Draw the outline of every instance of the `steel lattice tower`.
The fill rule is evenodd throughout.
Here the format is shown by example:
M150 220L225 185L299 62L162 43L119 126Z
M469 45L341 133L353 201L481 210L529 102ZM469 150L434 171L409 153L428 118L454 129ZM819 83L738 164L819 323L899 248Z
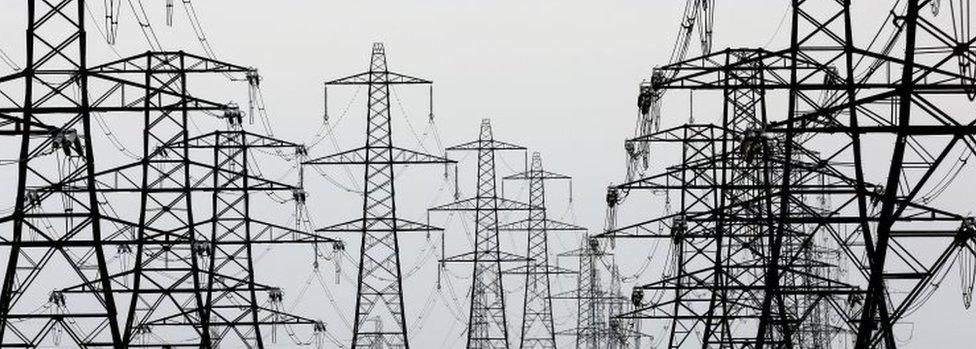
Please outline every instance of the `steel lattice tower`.
M339 232L358 232L362 234L356 311L354 323L352 348L409 348L403 301L403 294L398 240L401 232L429 231L438 229L428 225L397 218L394 181L394 165L431 164L454 163L450 159L399 148L393 145L390 112L390 89L393 84L430 85L430 81L388 71L385 50L382 43L373 43L370 66L367 72L327 82L326 85L367 85L369 89L366 140L364 147L304 162L308 165L338 165L357 164L365 166L363 218L323 228L316 231ZM377 321L376 329L366 328L368 321Z
M213 295L239 294L248 306L238 307L254 320L247 308L259 301L246 293L253 286L254 291L277 293L277 288L255 283L246 250L259 243L330 241L290 229L266 224L252 234L249 226L263 223L249 217L246 200L248 191L294 191L295 187L249 175L244 154L248 148L265 146L251 142L235 148L233 140L222 139L224 148L210 144L214 151L205 157L215 161L211 164L192 158L190 150L209 147L198 137L191 137L187 128L190 112L217 111L240 120L240 111L231 106L194 97L186 93L190 75L227 74L253 74L251 69L181 52L148 52L91 68L89 73L109 83L101 88L95 111L137 112L143 115L143 156L139 161L94 173L98 192L110 200L126 194L138 194L139 200L138 219L130 223L122 218L104 217L124 226L108 236L106 243L117 246L119 255L135 255L134 262L109 276L118 298L128 297L129 304L121 343L127 346L212 346L223 338L228 327L249 327L241 335L242 339L260 348L263 344L261 337L247 338L260 332L256 326L283 323L314 324L314 321L270 311L272 315L253 322L241 318L213 320L214 314L233 317L230 308L213 307ZM195 220L192 197L200 193L211 193L213 203L225 201L227 205L215 204L214 219ZM100 279L62 288L62 294L87 294ZM222 259L241 263L244 276L223 274L226 264L210 264ZM249 224L236 226L244 231L240 241L225 233L243 220ZM144 93L129 102L125 98L125 87L134 87ZM72 189L76 180L56 184L51 187ZM235 252L216 254L229 245ZM215 233L225 240L215 244Z
M489 119L483 119L478 140L447 148L448 151L476 151L478 155L477 193L475 197L462 200L432 208L431 211L466 211L475 213L475 251L445 258L442 262L473 263L472 283L468 329L467 348L485 349L490 348L509 348L507 322L501 262L525 262L526 258L517 256L500 250L498 234L499 230L498 211L528 211L533 206L499 197L496 189L495 156L496 151L525 151L524 147L494 140Z
M91 144L91 120L92 106L89 97L85 7L83 0L68 0L55 3L28 0L26 66L22 72L2 78L4 82L18 79L24 86L23 105L5 109L0 113L19 116L20 150L16 200L13 215L2 220L12 224L12 235L4 239L9 251L0 299L0 343L4 346L23 346L58 345L54 333L66 332L73 345L103 347L117 344L122 336L112 286L108 279L103 239L102 218L94 182L90 180L76 181L76 191L40 190L62 181L93 177L95 156ZM90 292L69 298L57 291L57 285L101 280ZM33 286L38 280L54 285L54 289L41 290ZM37 314L31 313L37 306L50 303L47 310ZM65 306L69 302L82 311L68 311Z
M585 231L583 227L548 219L545 201L545 181L550 180L570 180L569 176L558 174L544 170L540 153L533 152L530 170L505 177L506 180L525 180L529 182L529 203L531 207L527 219L499 226L499 231L526 231L528 236L527 241L527 260L524 266L505 271L506 274L525 274L523 310L521 326L520 348L556 348L552 309L552 296L550 286L550 275L571 273L549 264L548 236L550 232Z
M663 66L649 88L686 89L720 92L724 105L722 126L685 125L635 138L632 142L675 143L695 153L667 172L635 179L613 189L624 193L636 189L676 190L683 194L679 213L624 227L613 227L603 237L653 237L671 239L676 246L676 273L637 289L673 292L673 299L654 300L623 316L671 321L670 347L732 347L757 348L854 343L857 348L897 348L893 328L933 287L930 282L944 271L955 254L973 245L973 219L940 208L931 200L952 181L949 157L974 138L972 117L962 117L954 106L971 104L974 81L968 59L973 53L970 33L944 30L949 27L972 26L958 7L948 15L921 13L920 7L934 2L910 1L892 9L893 22L880 28L883 39L860 48L855 44L850 1L793 1L790 46L784 50L731 49ZM872 145L873 155L891 160L883 171L867 165L866 143ZM786 107L783 120L767 120L767 109ZM837 259L857 272L846 278L839 278ZM659 222L669 226L670 232L654 231ZM777 106L768 95L786 96Z
M211 193L212 217L197 224L202 227L210 226L210 234L191 248L206 268L201 274L204 284L199 291L204 299L204 316L197 321L187 322L181 313L146 323L145 327L180 326L195 326L210 329L212 342L201 346L235 345L263 349L265 337L262 333L262 327L271 327L273 336L278 325L303 325L315 327L319 323L315 320L283 312L280 308L284 296L281 289L256 282L254 267L254 248L263 245L337 243L337 241L311 233L263 221L252 216L251 193L295 192L298 188L256 176L251 170L255 160L248 158L255 150L274 150L277 154L283 150L298 151L301 145L245 131L240 127L241 111L228 110L226 116L232 129L224 131L216 131L188 139L186 146L190 149L209 150L212 161L211 186L193 189ZM179 149L184 144L176 143L170 146ZM186 309L187 313L195 313L196 309ZM260 292L266 297L257 297ZM265 306L265 299L271 305Z
M213 74L245 74L252 69L180 52L148 52L90 68L92 74L109 82L97 100L103 102L119 100L121 107L105 106L108 112L140 112L143 118L142 141L142 158L135 162L101 171L92 176L99 185L98 191L105 195L138 194L140 208L132 229L124 229L112 234L111 238L123 254L134 254L134 260L130 268L111 274L107 279L118 286L115 292L129 300L120 343L127 345L174 345L187 338L199 338L199 343L212 343L206 317L203 291L208 271L202 260L203 254L197 253L208 240L194 214L193 192L215 190L198 182L194 177L214 175L226 170L203 164L190 158L188 123L192 112L229 110L229 106L191 96L188 92L190 76ZM170 327L171 332L154 334L164 342L158 343L141 343L153 330L150 323L175 316L182 317L188 326ZM91 291L92 283L82 283L64 289L64 293L81 294ZM126 102L125 87L138 89L142 95Z
M606 254L600 249L599 241L588 237L583 237L579 250L563 255L567 256L575 256L579 258L579 271L575 293L577 304L576 348L600 349L607 340L608 326L605 303L602 299L606 296L602 287L602 282L597 268L599 263L598 258Z
M608 285L601 274L601 267L605 262L600 259L613 255L602 247L599 240L587 235L582 237L579 248L558 254L562 257L572 257L578 259L578 270L575 289L555 296L552 299L572 300L576 301L577 315L575 327L561 333L575 336L577 348L598 349L604 348L613 349L621 345L621 335L629 335L628 330L621 327L613 328L612 310L618 309L627 300L612 289L617 282L615 266L609 265L607 272L611 273L611 279Z

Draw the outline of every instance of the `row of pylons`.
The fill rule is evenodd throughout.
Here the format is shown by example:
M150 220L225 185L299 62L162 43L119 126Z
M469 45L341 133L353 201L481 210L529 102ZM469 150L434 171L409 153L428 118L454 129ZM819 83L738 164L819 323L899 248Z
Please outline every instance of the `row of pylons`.
M262 256L273 246L290 245L313 253L316 273L320 256L334 256L337 274L349 240L358 262L350 341L337 346L363 349L408 348L417 331L407 310L410 281L403 272L401 238L412 232L441 234L437 290L443 272L471 267L463 334L467 348L556 348L560 335L571 335L579 348L897 348L913 333L904 326L940 293L949 271L958 271L963 308L970 308L976 275L976 221L958 202L970 192L964 181L969 157L976 151L976 120L970 111L976 98L975 39L969 0L903 0L885 4L824 0L792 1L784 18L790 35L786 46L713 50L715 0L687 0L671 59L637 87L637 133L623 144L627 162L623 183L609 187L607 225L598 233L550 218L545 183L570 178L544 169L540 153L495 138L489 119L482 120L477 139L430 154L395 146L391 102L394 85L432 85L432 81L389 71L384 45L373 44L368 71L325 82L326 87L357 85L367 89L365 146L314 158L308 146L274 136L261 95L261 78L256 69L188 52L154 50L102 63L89 63L89 11L84 0L28 1L25 68L0 78L0 132L16 151L13 207L0 218L4 277L0 294L0 347L275 347L284 335L290 344L322 347L335 340L336 328L285 303L287 290L264 281ZM465 233L404 219L395 194L400 167L426 165L456 169L461 151L476 154L473 197L423 207L435 220L458 213L473 223L471 248L448 252L444 241ZM326 166L361 166L362 187L346 190L362 194L361 216L323 227L313 226L309 202L331 199L308 192L304 170ZM249 98L247 112L225 99L224 90L201 93L216 80L244 83ZM622 277L618 265L632 265L634 249L648 253L654 273L638 267L637 281ZM639 206L640 219L628 216L629 197L648 191L664 202ZM505 180L527 182L527 203L506 197L501 189ZM687 122L664 102L684 90L690 94ZM525 168L498 175L498 164L510 153L523 154ZM580 240L579 248L554 254L549 233ZM507 248L500 237L524 231L524 251ZM136 130L107 131L117 117L136 118ZM295 182L267 175L274 167L298 169ZM886 18L877 29L862 26L863 12ZM576 301L575 314L559 314L554 302ZM291 222L276 218L277 204L294 210ZM521 311L510 309L511 293L522 293ZM576 258L576 270L559 267L559 257ZM697 31L701 55L687 55ZM650 250L645 239L664 243L667 251ZM557 318L575 316L569 328L558 328ZM575 276L572 289L561 288L567 276ZM262 131L244 121L261 118Z
M306 145L278 138L267 128L254 132L245 120L267 115L260 97L260 76L255 69L181 51L150 51L101 64L89 64L85 1L67 0L56 5L29 0L26 68L0 79L6 97L0 133L20 142L15 206L3 222L13 228L1 240L8 251L0 303L0 344L5 347L262 347L280 345L279 337L286 335L297 345L324 346L333 331L323 320L295 313L285 305L286 290L263 282L257 264L271 246L290 245L313 250L315 256L346 253L340 233L358 233L358 279L350 348L409 348L399 245L402 233L439 231L443 229L398 217L395 185L396 167L426 164L451 166L457 163L446 155L458 151L477 152L476 197L431 207L430 212L459 211L474 213L474 250L448 258L442 248L438 269L457 261L473 266L466 335L468 348L507 348L517 345L523 348L552 348L557 345L552 300L576 298L595 324L609 321L610 312L593 304L592 294L602 294L593 257L604 253L587 237L578 253L587 280L571 295L553 295L550 276L577 273L554 265L547 239L550 232L585 232L585 228L547 218L545 181L570 179L543 169L540 153L532 153L531 166L507 177L495 177L496 151L527 152L526 148L495 140L488 119L482 121L478 140L445 149L445 154L433 155L394 146L389 96L393 85L431 85L431 81L388 71L384 46L374 43L367 72L325 82L326 86L363 85L368 89L365 147L314 158ZM325 227L311 227L306 180L303 169L326 165L363 166L362 217ZM245 83L250 99L247 112L217 94L198 95L199 79L228 79ZM111 145L134 160L121 164L103 165L118 155L102 151L96 128L104 130L119 113L142 118L140 132L102 132ZM519 283L524 299L518 320L510 320L503 274L524 277ZM495 189L503 180L526 181L529 187L528 204L505 198ZM502 252L499 234L525 232L525 253ZM267 199L294 207L293 223L274 219ZM265 175L275 166L298 168L297 184ZM594 327L589 321L570 331L592 337ZM508 221L498 216L506 211L521 212L523 218ZM296 340L298 327L308 330L313 340ZM137 138L138 150L130 150L125 143ZM520 322L517 338L508 328ZM217 126L198 126L204 118Z

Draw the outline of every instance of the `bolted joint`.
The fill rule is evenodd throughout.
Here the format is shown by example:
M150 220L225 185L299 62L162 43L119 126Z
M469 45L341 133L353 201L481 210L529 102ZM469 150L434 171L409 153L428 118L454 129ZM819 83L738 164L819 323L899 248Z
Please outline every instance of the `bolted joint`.
M41 201L41 196L38 190L34 189L27 189L25 192L25 199L28 205L39 205Z
M861 294L857 293L852 293L848 295L847 303L850 308L854 308L858 306L862 303L863 300Z
M634 307L637 308L641 307L644 296L644 294L643 290L636 288L634 288L631 295L631 301Z
M758 128L754 128L745 131L740 141L740 146L739 148L740 152L746 161L751 161L758 155L762 153L764 144L769 140L768 135Z
M292 195L293 199L296 203L301 205L305 204L305 203L307 199L307 191L301 188L294 188L296 189L292 189Z
M320 320L316 320L313 324L313 332L316 333L322 333L326 332L326 325L324 321Z
M630 158L633 159L637 158L639 154L637 153L636 148L634 142L628 142L625 142L624 146L627 153Z
M80 138L76 130L72 129L66 129L52 134L50 138L53 148L62 150L66 156L73 157L75 156L80 157L84 156L84 150L82 146Z
M57 291L53 291L49 294L49 298L48 302L56 306L57 307L64 307L66 304L66 300L64 294L60 291L55 290Z
M152 327L146 324L140 324L135 326L134 332L138 334L148 334L152 333Z
M962 222L958 231L955 237L954 241L957 245L962 246L975 237L976 237L976 217L965 217Z
M258 72L259 71L255 68L249 68L245 75L247 81L250 86L255 87L259 87L260 83L262 79Z
M169 158L169 153L166 147L160 146L156 146L154 152L157 155L162 158Z
M268 293L268 296L271 303L276 303L280 304L283 300L283 291L279 288L271 288Z
M651 89L655 91L659 91L661 89L661 85L664 83L665 77L663 72L658 68L653 68L651 76Z
M619 201L619 194L616 188L608 188L608 190L606 196L606 202L608 206L608 207L612 208L616 206L616 205Z
M684 237L686 233L687 229L687 223L685 217L682 216L673 218L671 229L673 244L678 244Z
M649 113L655 97L655 90L652 83L642 82L639 86L638 96L637 101L637 105L641 115L648 115Z
M873 191L873 194L871 198L871 205L873 206L877 206L881 201L885 193L885 189L884 186L879 185L875 187L874 187L872 193Z
M591 237L588 242L590 250L593 252L599 252L600 243L599 242L597 239L592 239Z
M211 255L211 243L207 241L195 241L191 243L191 250L199 256L204 257Z
M242 126L244 113L235 103L231 102L226 107L224 111L222 116L228 123L232 127L238 127Z

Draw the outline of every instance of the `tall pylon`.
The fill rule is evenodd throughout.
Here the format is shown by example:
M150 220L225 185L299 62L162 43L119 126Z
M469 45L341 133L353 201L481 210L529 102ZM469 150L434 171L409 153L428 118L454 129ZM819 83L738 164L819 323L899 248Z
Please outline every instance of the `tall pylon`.
M99 184L98 191L110 199L138 195L139 209L131 229L120 230L107 237L118 248L121 255L133 255L132 264L106 277L65 287L59 291L65 294L85 294L99 283L109 282L115 285L115 292L120 301L129 303L124 314L119 345L134 346L155 346L176 345L190 337L196 344L211 343L210 332L206 325L202 290L207 268L202 265L202 255L195 252L207 239L195 215L200 215L193 205L193 193L213 191L195 178L228 171L223 169L201 164L190 157L188 125L193 112L228 110L231 106L191 96L188 89L195 77L220 74L245 75L253 69L181 52L148 52L89 68L90 74L113 83L97 101L112 101L112 96L124 96L123 90L114 85L139 87L143 92L136 102L124 103L121 107L101 104L94 110L142 112L143 116L142 139L142 157L137 161L97 172L81 178L62 182L50 187L72 188L77 182L89 180ZM175 316L194 326L169 326L154 334L148 324Z
M721 124L689 124L639 136L631 142L671 143L682 148L683 165L665 167L665 172L633 180L612 189L623 192L634 189L677 190L682 194L680 212L605 232L604 238L655 238L673 241L674 272L636 289L674 294L654 298L623 317L671 322L668 347L802 347L809 342L821 347L896 348L896 326L937 290L934 280L945 273L957 255L972 259L973 221L936 199L952 185L935 173L949 173L969 157L954 159L961 135L972 136L972 116L959 116L954 107L972 104L974 80L970 63L953 65L960 57L974 55L972 33L951 31L971 9L955 7L939 15L938 2L909 1L873 7L898 19L870 34L880 37L896 32L879 53L866 53L878 47L854 39L859 30L852 1L795 1L791 6L791 35L787 49L729 49L658 68L660 78L648 87L720 92L724 110ZM918 234L918 227L943 234ZM964 305L971 292L964 288Z
M439 164L449 164L455 162L446 158L400 148L393 146L390 110L390 86L399 84L430 85L431 81L388 71L384 45L374 42L369 71L324 83L327 85L367 85L369 89L366 140L366 146L306 161L304 165L347 165L356 164L365 166L363 213L362 218L315 230L321 232L358 232L362 234L358 280L357 302L353 329L352 348L409 348L403 301L401 266L399 252L399 233L438 230L428 225L397 218L394 182L394 165ZM371 329L365 325L371 322L375 324Z
M522 322L519 348L523 349L556 348L552 308L552 297L550 283L550 276L556 274L573 274L573 272L550 265L549 260L548 235L551 232L559 232L586 231L583 227L548 219L546 201L545 184L546 180L571 180L568 176L544 170L540 152L533 152L530 170L505 177L504 180L525 180L529 182L529 203L531 207L527 219L502 225L498 229L502 231L514 230L527 232L527 259L524 266L506 271L506 274L525 274L525 280Z
M473 270L467 338L467 348L477 349L498 348L509 348L508 333L501 262L525 262L526 258L500 251L498 211L527 211L533 207L527 204L499 197L496 188L495 151L525 151L524 147L494 140L489 119L483 119L481 125L479 139L474 141L447 148L448 151L478 151L478 163L477 193L474 197L435 207L430 211L464 211L476 213L475 251L444 258L441 263L461 262L474 264Z
M576 327L565 333L576 334L576 348L596 349L609 348L611 337L608 306L617 297L607 291L600 274L600 258L612 254L603 250L598 240L589 236L584 236L578 249L561 253L559 257L578 257L578 268L577 289L552 297L556 299L571 299L577 301L577 320Z
M66 180L92 177L95 171L91 132L92 103L89 99L85 4L83 0L66 0L55 3L29 0L27 4L26 68L19 73L1 78L3 82L18 80L23 84L23 104L1 110L0 114L21 117L16 134L20 136L16 199L13 213L0 221L12 223L11 234L2 236L8 257L0 297L0 347L61 346L58 339L63 332L72 347L113 346L121 337L116 305L108 276L102 230L102 219L94 181L79 180L73 190L56 192L39 190ZM57 291L59 285L102 279L87 293L69 297ZM85 311L69 310L66 306L69 300L76 307Z
M240 110L231 110L225 115L231 129L216 131L190 138L187 142L171 144L175 148L185 147L211 153L214 170L210 175L211 187L197 189L211 192L212 218L199 222L200 227L210 226L210 234L192 247L192 252L199 256L202 265L200 293L203 299L203 317L189 323L179 314L148 322L146 327L179 326L196 326L210 330L210 343L200 343L205 347L227 346L232 347L264 348L269 326L273 341L277 326L305 325L318 332L320 321L284 312L281 307L284 294L280 288L256 282L254 249L262 245L338 243L338 241L312 233L271 223L252 216L252 193L274 194L283 191L295 193L301 189L260 177L260 171L253 171L255 161L252 157L256 151L274 150L278 154L283 154L283 150L293 149L299 157L304 147L291 142L249 132L242 129ZM300 194L292 196L298 205L305 200ZM197 309L186 309L187 313L197 313Z

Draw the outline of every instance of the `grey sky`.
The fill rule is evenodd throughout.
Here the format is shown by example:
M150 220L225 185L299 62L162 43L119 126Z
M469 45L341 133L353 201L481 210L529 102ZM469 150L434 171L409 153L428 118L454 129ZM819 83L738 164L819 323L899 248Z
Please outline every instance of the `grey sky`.
M462 0L399 1L258 1L196 0L195 4L213 48L222 60L259 68L266 100L277 136L300 141L313 139L322 119L322 81L366 70L370 45L373 41L385 41L391 70L434 80L434 114L444 146L475 139L480 119L491 117L497 139L513 142L541 152L547 169L573 176L573 212L566 209L566 185L556 185L549 198L554 215L599 231L603 229L606 185L625 176L623 141L634 132L636 86L655 66L668 60L684 2L676 0L625 1L484 1ZM715 48L784 44L790 26L782 21L788 2L768 0L719 1L716 13ZM945 289L899 331L899 339L912 340L908 348L959 346L975 324L972 312L962 312L954 270ZM325 320L334 336L347 346L350 335L339 317L351 318L354 283L333 284L331 265L323 267L323 275L343 314L336 315L316 280L298 309ZM435 261L424 259L422 250L431 244L422 236L404 238L404 269L422 265L405 283L408 301L407 317L413 322L431 295L436 274ZM309 174L310 206L318 224L339 222L356 216L358 196L338 190L319 175ZM280 258L261 265L261 275L285 287L286 297L297 297L310 275L311 252L285 247L271 254ZM422 217L426 204L447 201L450 195L430 195L445 184L440 178L443 169L410 169L399 184L407 188L398 200L408 218ZM412 333L415 348L458 347L461 327L438 297L429 319ZM177 0L175 28L164 28L162 1L144 1L164 48L201 52ZM0 0L0 47L22 65L24 1ZM426 91L405 89L401 94L408 118L399 118L396 131L405 146L418 147L407 127L426 127ZM362 141L364 101L362 91L337 129L336 138L340 149L358 147ZM148 49L126 3L117 49L123 56ZM464 250L463 230L456 217L448 226L449 254ZM354 94L353 90L330 92L330 112L334 122ZM641 254L629 250L621 256L623 274L633 273L643 263ZM96 31L90 30L93 54L100 61L113 57ZM634 222L650 217L659 207L626 210L620 222ZM571 328L571 303L556 305L558 329ZM517 333L520 291L510 294L510 333ZM460 167L462 193L471 194L475 176L469 165ZM687 118L686 107L672 107L663 124L675 125ZM552 244L553 251L574 248L577 237L562 237ZM655 264L637 282L652 281L661 271ZM316 156L337 150L327 141L311 153ZM469 280L454 279L458 295L464 295ZM355 276L355 266L347 260L341 265L344 273ZM451 272L467 278L470 271L468 267L454 266ZM329 170L341 183L350 184L342 170ZM512 155L504 166L518 167L522 158ZM856 1L861 11L881 1ZM291 213L289 205L274 215L286 220ZM562 279L558 290L570 290L570 279ZM517 183L505 186L511 195L520 192ZM520 279L509 277L506 282L515 290ZM92 2L93 11L100 14L101 2ZM646 332L660 337L660 329L648 328ZM445 224L445 218L433 217L432 222ZM286 169L264 169L277 175ZM288 343L286 336L279 334L279 343ZM523 235L512 237L521 246ZM510 171L500 166L499 177ZM429 137L424 146L436 146ZM246 105L243 95L235 101Z

